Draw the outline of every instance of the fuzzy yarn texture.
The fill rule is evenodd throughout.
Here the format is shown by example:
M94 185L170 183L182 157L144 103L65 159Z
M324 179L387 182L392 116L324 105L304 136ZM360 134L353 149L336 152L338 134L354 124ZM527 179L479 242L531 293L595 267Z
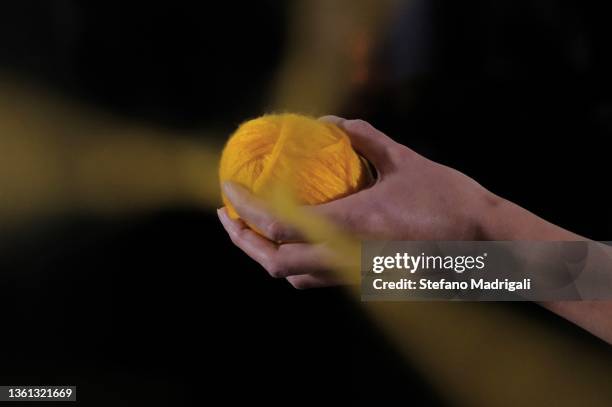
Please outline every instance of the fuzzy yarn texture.
M233 181L247 188L256 195L263 196L266 190L277 183L290 187L299 203L310 205L319 204L334 200L356 192L366 186L371 180L371 175L364 160L355 152L346 133L335 125L323 122L310 117L296 114L274 114L260 117L243 123L229 139L222 153L219 172L220 182ZM230 216L235 219L238 215L227 198L222 194L223 201Z

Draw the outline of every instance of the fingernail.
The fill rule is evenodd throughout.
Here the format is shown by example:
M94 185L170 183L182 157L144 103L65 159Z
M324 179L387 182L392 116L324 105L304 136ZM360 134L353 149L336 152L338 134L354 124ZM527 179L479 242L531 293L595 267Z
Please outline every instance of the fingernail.
M225 220L229 219L227 211L223 208L219 208L217 211L217 213L219 217L222 221Z
M226 212L219 209L217 212L219 219L223 226L229 231L231 228L231 223L228 218Z
M234 196L235 192L235 188L234 183L233 183L230 181L225 181L222 186L224 192L228 197L231 201L231 197Z

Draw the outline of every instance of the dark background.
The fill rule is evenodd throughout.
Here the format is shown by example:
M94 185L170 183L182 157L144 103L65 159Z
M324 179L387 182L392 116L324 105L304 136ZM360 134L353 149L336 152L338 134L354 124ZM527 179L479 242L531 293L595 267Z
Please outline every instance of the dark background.
M214 395L230 399L290 400L324 396L353 399L394 397L368 393L379 385L404 387L414 398L435 404L441 399L408 363L403 362L340 289L294 291L286 282L270 280L261 269L232 246L214 215L197 208L175 207L143 215L105 221L82 215L50 220L3 243L0 259L0 309L5 323L0 334L0 381L4 384L77 384L80 399L89 405L200 404ZM493 2L420 1L387 24L383 41L374 46L370 81L354 89L343 111L330 113L363 118L424 155L466 172L491 190L574 232L599 240L612 240L612 222L608 205L609 140L612 129L612 95L609 12L594 2L502 0ZM80 2L64 0L52 2L12 2L0 6L0 69L88 104L127 118L175 129L222 128L227 135L241 120L264 113L269 84L286 51L287 15L290 3L270 2L137 3L100 1ZM605 347L600 341L532 304L494 304L526 315L576 338L586 346Z

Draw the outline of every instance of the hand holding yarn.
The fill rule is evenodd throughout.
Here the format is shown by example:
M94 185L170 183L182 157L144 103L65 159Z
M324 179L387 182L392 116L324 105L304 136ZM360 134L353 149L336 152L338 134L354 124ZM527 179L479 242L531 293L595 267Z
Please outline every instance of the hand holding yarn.
M368 188L359 189L359 183L352 184L340 195L344 197L313 206L309 209L328 219L343 230L359 238L395 240L482 240L490 212L501 200L464 174L429 160L406 147L397 143L364 121L343 119L330 116L322 119L327 123L333 124L346 133L353 148L373 165L377 174L376 182ZM286 278L296 289L340 284L335 274L329 272L328 259L333 255L325 244L303 242L299 232L282 224L267 211L265 206L248 187L248 183L222 182L224 195L228 206L219 210L218 215L233 242L268 271L273 277ZM258 230L262 235L255 233L249 225ZM240 219L231 216L234 210Z
M257 196L264 195L266 191L278 184L291 187L299 203L311 205L325 203L351 194L358 191L372 181L366 164L353 149L346 133L334 124L295 114L276 114L263 116L246 122L231 136L222 153L219 174L221 183L232 181L241 185ZM231 218L237 220L238 216L230 200L222 193L224 203Z

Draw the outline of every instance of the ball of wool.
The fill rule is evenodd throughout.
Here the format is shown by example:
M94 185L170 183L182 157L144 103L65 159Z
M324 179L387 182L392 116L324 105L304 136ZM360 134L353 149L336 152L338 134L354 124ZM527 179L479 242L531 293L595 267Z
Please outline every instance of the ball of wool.
M340 198L355 192L366 186L371 181L371 175L364 160L355 152L346 133L334 124L322 122L310 117L294 114L275 114L260 117L243 123L228 140L221 157L219 174L221 182L232 181L242 185L256 195L263 195L266 189L277 183L283 183L291 188L298 202L309 205L319 204ZM231 218L239 218L229 200L222 194L223 201Z

